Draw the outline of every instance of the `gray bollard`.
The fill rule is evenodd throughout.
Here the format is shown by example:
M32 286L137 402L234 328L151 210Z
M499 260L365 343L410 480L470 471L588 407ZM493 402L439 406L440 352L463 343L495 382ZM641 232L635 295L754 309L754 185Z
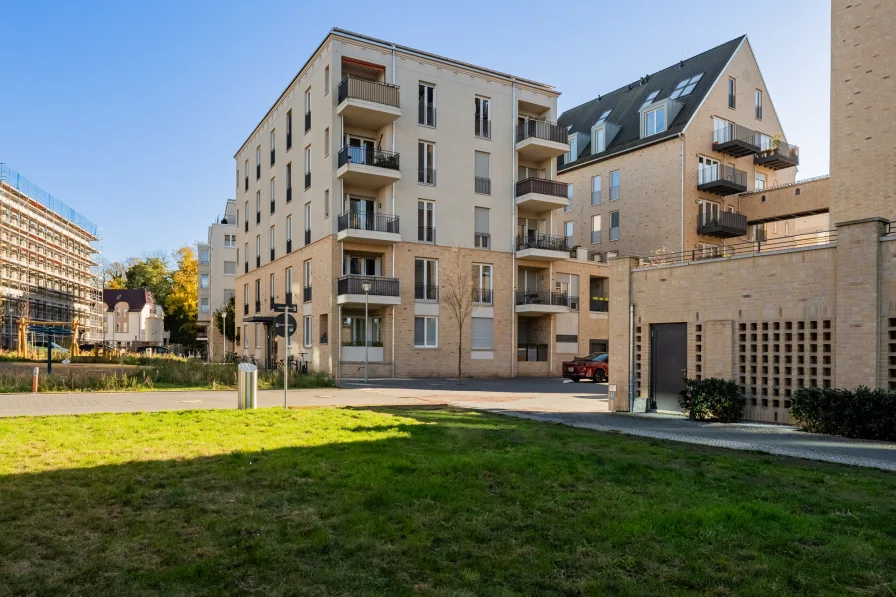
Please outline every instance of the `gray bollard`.
M238 409L255 409L257 406L257 367L249 363L242 363L238 365Z

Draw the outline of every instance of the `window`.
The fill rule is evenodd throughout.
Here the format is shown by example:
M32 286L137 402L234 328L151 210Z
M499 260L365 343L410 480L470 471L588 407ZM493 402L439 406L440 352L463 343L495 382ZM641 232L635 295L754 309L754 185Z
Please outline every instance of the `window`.
M209 275L207 274L201 274L200 277L200 288L204 289L208 289L209 287Z
M303 264L303 288L312 288L312 260L306 260Z
M474 303L487 305L492 304L492 292L493 288L492 283L492 265L488 264L473 263L472 270L474 294Z
M611 181L610 191L610 195L609 200L612 201L618 200L620 197L620 180L621 176L619 170L615 170L610 173Z
M234 276L236 272L236 261L223 261L223 274L226 276Z
M489 209L482 207L474 207L474 247L485 249L490 249L489 214Z
M649 111L645 114L644 131L645 136L649 136L666 131L665 106Z
M292 110L289 110L286 115L286 151L290 151L292 144Z
M422 348L430 348L437 347L438 325L438 317L415 317L415 324L414 335L415 347Z
M291 162L286 165L286 204L290 203L292 199L292 167Z
M783 229L783 233L785 236L789 234L790 233L789 226L789 222L784 222Z
M420 184L435 185L434 143L423 141L418 141L418 181Z
M490 165L490 154L479 151L474 151L474 158L475 173L474 188L475 193L489 195L491 194Z
M259 145L256 149L256 180L260 179L261 163L261 158L260 160L261 152L261 146Z
M272 262L275 256L275 226L272 225L270 228L270 256Z
M199 264L209 264L210 260L210 254L209 249L204 248L199 251Z
M736 109L736 80L733 78L728 78L728 107L732 109Z
M224 234L224 248L236 248L236 235L230 234Z
M722 255L721 250L723 249L719 246L706 243L696 243L696 247L701 258L712 258L721 257Z
M261 300L260 289L260 279L256 279L254 285L254 297L256 304L256 313L261 309L259 305Z
M244 230L248 232L249 216L249 202L245 200L244 207L244 216L245 226Z
M256 267L260 266L260 254L261 248L260 235L256 235Z
M490 99L482 97L475 97L474 130L475 136L487 139L491 139L490 115Z
M248 326L243 326L243 345L244 349L248 349L249 347Z
M566 237L568 246L572 246L573 236L573 221L568 221L564 223L564 234Z
M309 188L311 184L311 147L310 145L305 148L304 162L305 168L305 189Z
M303 316L303 347L312 347L312 316Z
M420 301L431 301L433 302L438 300L438 265L435 259L415 258L415 300Z
M285 269L285 283L284 287L288 303L290 302L292 291L293 293L293 287L292 268L290 267Z
M292 232L292 214L287 215L286 222L286 231L285 229L286 241L287 253L291 252Z
M330 65L326 65L324 72L324 95L328 95L330 91Z
M418 242L434 243L435 239L434 214L434 201L418 200Z
M639 109L642 109L652 104L658 95L660 90L657 90L650 93L644 102Z
M592 220L591 243L594 244L600 244L601 238L601 215L593 215Z
M608 109L603 112L596 122L594 126L598 126L604 123L605 122L612 111L612 109Z
M276 140L275 130L271 130L270 135L270 142L269 140L270 147L270 166L274 166L275 162L275 158Z
M418 122L420 125L432 127L436 126L436 114L434 100L435 89L434 85L423 83L418 84L418 95L419 115Z
M758 120L762 120L762 90L756 89L754 93L755 117Z
M244 258L245 270L247 273L248 269L248 242L247 242L245 243L244 244Z
M306 90L304 96L305 118L305 130L306 134L310 130L311 126L311 90L310 88Z
M766 176L764 173L756 172L755 175L755 186L754 190L758 191L766 189Z
M200 297L200 312L204 313L208 313L209 311L209 301L208 297Z
M669 98L674 99L688 95L692 92L702 77L702 73L701 73L688 79L683 80L678 83L671 93Z
M704 156L698 156L698 184L703 184L717 180L719 176L720 165L718 161Z
M566 206L564 206L564 212L572 212L574 189L574 184L567 184L567 194L568 202Z
M491 318L472 317L472 350L491 350L493 347L493 338L494 320Z
M261 195L260 191L256 191L256 223L260 223L260 213Z
M595 134L594 148L593 153L599 153L605 151L606 147L606 129L603 127L596 129Z
M591 205L600 205L601 201L601 188L602 180L600 175L592 177Z
M619 241L619 220L620 220L618 211L614 211L610 213L610 241Z
M244 175L245 187L245 191L248 191L249 171L249 161L247 158L244 162Z
M716 223L719 221L720 205L714 201L701 200L699 204L700 212L700 223L704 226Z
M330 130L328 126L324 131L324 156L327 157L330 155Z
M262 337L261 326L263 324L257 323L254 325L255 347L256 349L260 349Z
M276 294L276 281L275 274L271 273L269 276L269 298L270 302L273 302Z
M305 238L305 245L310 244L311 218L311 202L305 204L304 209Z
M271 177L270 184L270 213L275 213L275 179Z
M324 190L324 215L325 219L329 217L330 206L329 197L329 189Z

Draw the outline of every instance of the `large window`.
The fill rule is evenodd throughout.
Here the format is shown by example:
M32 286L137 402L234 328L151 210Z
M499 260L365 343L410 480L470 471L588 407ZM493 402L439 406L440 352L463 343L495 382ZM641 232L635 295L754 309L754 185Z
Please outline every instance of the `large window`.
M291 162L286 165L286 203L291 202L292 198L292 166Z
M619 170L615 170L610 173L610 201L614 201L620 199L620 194L621 176Z
M702 73L679 82L670 94L669 98L674 99L688 95L692 92L702 77Z
M492 264L473 263L472 266L472 271L474 294L474 302L478 304L492 304L493 279L492 272Z
M698 184L702 184L714 181L719 178L720 170L720 163L716 160L703 156L698 156Z
M200 297L200 311L203 313L208 313L209 311L209 298L207 297Z
M489 214L489 209L482 207L474 207L474 247L485 249L490 249Z
M415 300L420 301L431 301L433 302L438 300L438 261L433 259L415 258Z
M718 222L720 210L720 205L714 201L701 200L699 205L700 211L701 225L707 225Z
M435 185L435 144L427 141L418 141L418 181L420 184Z
M472 350L491 350L493 347L493 340L494 320L490 318L472 317Z
M758 191L766 189L766 176L764 173L756 172L755 175L755 186L754 190Z
M224 248L236 248L236 235L228 234L224 234Z
M423 83L418 84L418 97L419 113L418 124L425 126L436 127L435 92L435 86L431 84Z
M485 152L474 151L474 164L475 170L474 177L474 191L479 194L491 195L490 164L490 154Z
M658 108L650 111L645 114L645 121L644 126L645 136L651 136L662 132L666 130L665 106L662 106Z
M592 177L591 205L600 205L601 201L601 190L602 180L600 175Z
M619 235L620 217L618 211L614 211L610 213L610 241L619 241Z
M435 243L434 211L434 202L426 200L418 200L418 242Z
M308 88L304 95L305 119L305 130L306 134L311 127L312 96L311 92L311 88Z
M490 114L490 99L482 97L475 97L475 111L474 116L475 120L474 132L475 136L487 139L491 139Z
M205 265L210 264L210 252L208 248L204 248L199 250L199 263ZM226 243L225 241L225 246L227 246Z
M433 348L438 346L438 317L415 317L414 339L416 348Z
M209 275L207 274L201 274L200 277L200 288L204 289L208 289L209 287Z
M276 136L275 130L271 130L270 135L270 140L269 144L270 146L270 165L271 167L275 165Z
M652 104L658 95L660 90L657 90L650 93L642 104L640 110Z
M311 184L311 147L310 145L305 148L304 164L305 166L305 189L309 188Z

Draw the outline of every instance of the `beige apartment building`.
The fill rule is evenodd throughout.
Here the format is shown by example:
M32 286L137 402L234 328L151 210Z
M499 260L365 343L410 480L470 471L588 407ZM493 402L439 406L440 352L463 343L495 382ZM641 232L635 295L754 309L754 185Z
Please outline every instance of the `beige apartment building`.
M237 273L237 209L235 200L230 199L226 201L224 213L218 215L208 229L206 242L197 245L198 273L197 284L198 305L197 316L198 324L197 341L206 344L205 351L208 359L214 361L224 361L227 352L235 352L233 342L227 341L214 323L213 314L226 305L230 300L235 298L235 281Z
M6 165L0 162L0 300L2 304L2 332L0 336L0 346L8 351L17 349L19 319L38 321L78 322L79 342L95 342L103 340L105 307L102 296L102 283L95 271L96 257L100 250L100 230L95 224ZM66 344L68 339L61 337L34 338ZM64 326L58 326L61 332L71 329Z
M555 209L567 205L567 185L557 181L556 158L569 150L566 128L556 125L558 92L548 85L333 28L236 153L238 278L236 284L240 352L268 364L284 357L284 341L274 336L273 302L298 304L297 329L290 350L313 368L351 377L361 374L366 343L371 375L450 375L456 371L459 343L456 321L440 297L458 248L462 269L473 278L475 305L463 331L461 355L467 375L504 376L558 372L561 359L607 345L607 266L590 260L587 250L572 250Z
M611 260L610 339L614 357L610 362L610 380L617 383L615 410L680 410L677 400L683 377L719 377L735 380L747 398L747 418L788 423L792 395L802 386L854 388L860 385L896 389L896 232L892 222L896 214L894 195L896 147L890 140L892 125L887 119L896 85L896 3L875 3L832 0L831 177L780 185L772 189L725 198L740 203L738 209L768 232L771 222L828 217L830 228L756 242L732 243L716 254L700 255L686 251L665 257L621 257Z
M722 254L724 245L746 241L751 235L752 216L739 199L740 194L794 183L799 159L799 149L787 141L748 39L743 36L639 79L563 113L558 122L569 129L570 151L560 159L558 179L573 186L571 205L557 213L573 245L585 247L603 259L617 255L651 256L695 250L706 255Z

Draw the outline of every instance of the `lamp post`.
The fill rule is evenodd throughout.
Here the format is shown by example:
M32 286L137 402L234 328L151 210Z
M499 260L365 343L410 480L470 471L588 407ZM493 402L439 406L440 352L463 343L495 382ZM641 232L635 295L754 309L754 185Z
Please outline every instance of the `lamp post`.
M227 354L226 345L227 340L226 335L226 308L222 310L223 328L223 332L225 360L226 361ZM209 342L209 356L211 356L211 342Z
M368 383L368 370L369 362L368 358L369 336L369 324L368 320L369 298L369 292L371 289L371 283L365 280L362 284L362 289L365 294L365 383Z

